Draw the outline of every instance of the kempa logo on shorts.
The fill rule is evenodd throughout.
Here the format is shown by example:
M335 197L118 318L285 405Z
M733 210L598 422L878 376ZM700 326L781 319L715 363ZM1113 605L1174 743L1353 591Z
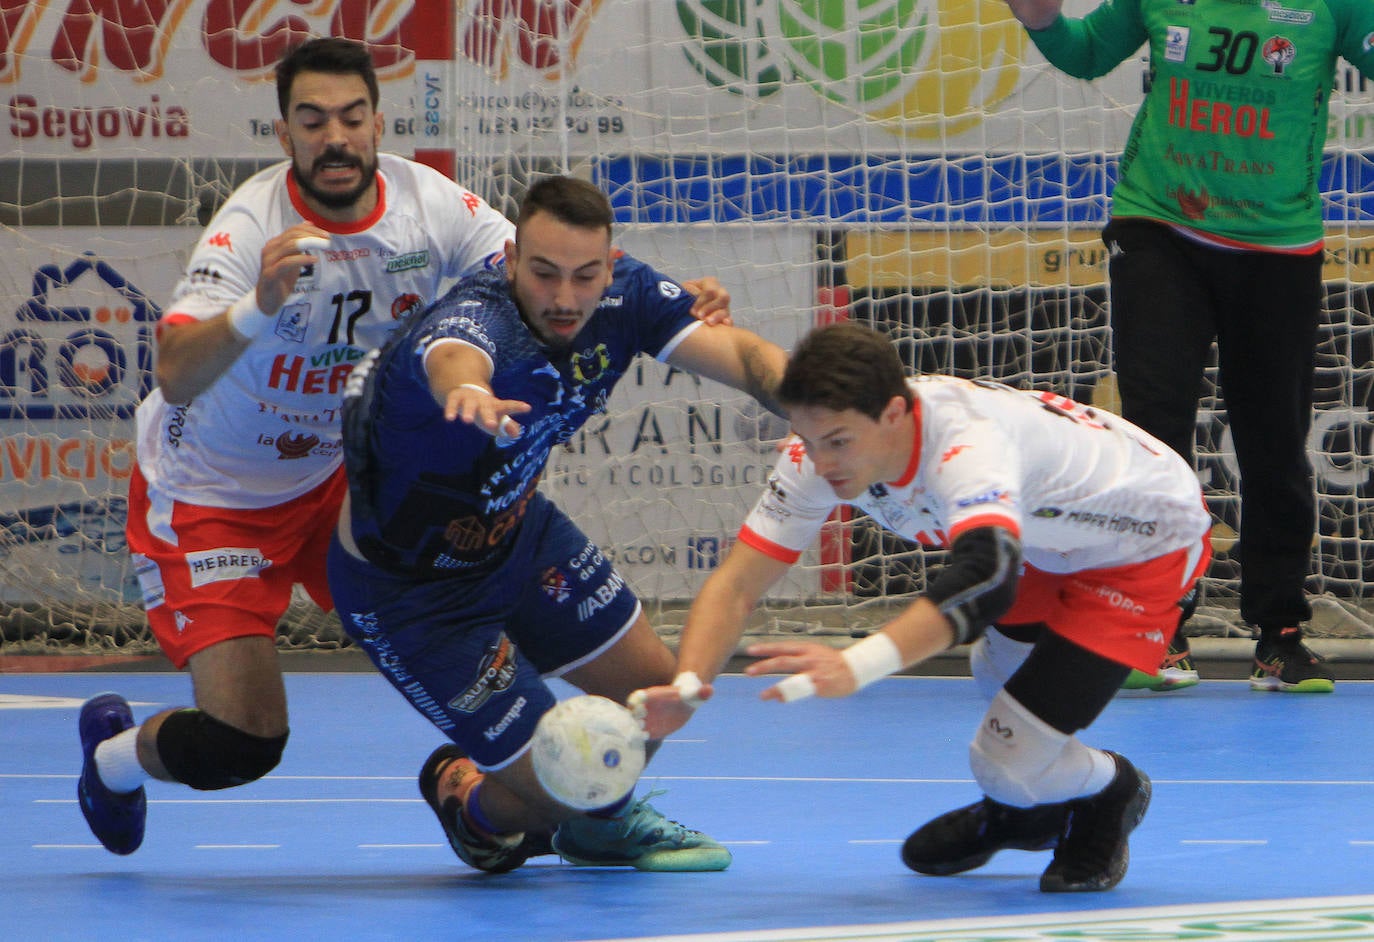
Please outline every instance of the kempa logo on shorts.
M198 587L212 583L259 576L261 572L272 564L271 560L264 557L258 549L227 547L204 551L188 553L186 557L192 587Z
M483 737L489 741L494 741L502 735L521 715L528 701L521 695L497 724L484 730Z

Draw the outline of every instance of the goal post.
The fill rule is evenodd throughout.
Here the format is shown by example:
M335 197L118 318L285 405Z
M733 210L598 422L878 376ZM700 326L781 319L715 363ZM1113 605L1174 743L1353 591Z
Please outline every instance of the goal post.
M150 329L211 209L253 170L279 158L269 67L293 35L342 35L368 42L378 54L388 148L442 169L508 213L539 174L566 171L596 181L616 208L616 244L678 278L714 275L731 291L736 321L788 347L815 322L846 317L887 330L913 369L999 379L1114 407L1101 230L1120 152L1147 73L1139 56L1091 84L1066 78L1041 60L1001 0L459 0L382 4L367 0L58 3L0 11L0 85L9 108L0 180L0 319L0 602L8 614L3 642L118 647L147 643L122 538L122 503L132 455L132 406L149 385ZM720 559L761 487L786 426L734 392L646 362L623 381L607 411L552 457L543 485L615 560L665 631ZM1374 574L1370 393L1374 370L1370 289L1374 276L1370 196L1374 101L1358 74L1341 62L1322 184L1327 225L1326 307L1316 359L1316 411L1310 444L1320 517L1310 587L1323 613L1317 633L1369 634L1364 598ZM760 631L842 635L867 630L893 598L920 588L939 554L917 551L858 519L838 520L773 596ZM1198 413L1198 473L1216 517L1216 562L1205 587L1204 628L1235 631L1237 480L1223 403L1210 369ZM301 607L282 629L283 644L339 644L336 624ZM1087 11L1091 0L1065 0L1068 13Z

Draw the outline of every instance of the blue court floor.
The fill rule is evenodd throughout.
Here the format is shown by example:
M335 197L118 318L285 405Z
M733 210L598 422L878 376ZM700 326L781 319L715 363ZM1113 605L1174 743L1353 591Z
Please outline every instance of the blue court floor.
M141 850L127 859L108 854L90 836L74 799L80 756L75 722L82 699L113 688L131 699L137 718L187 699L190 681L180 674L0 674L0 940L376 939L601 940L689 935L708 939L1374 939L1374 683L1345 681L1328 695L1253 694L1243 682L1209 681L1186 692L1122 694L1084 740L1125 753L1155 780L1155 800L1133 840L1130 872L1118 889L1104 894L1043 895L1035 887L1049 855L1007 851L979 871L947 879L907 872L897 856L902 839L925 819L976 799L965 748L984 706L968 678L888 678L846 701L759 702L762 680L722 677L717 698L659 752L640 788L665 790L653 801L661 810L726 842L736 857L728 872L710 874L661 874L574 868L548 856L501 877L475 873L455 858L415 787L415 773L439 738L379 677L366 673L287 674L294 728L285 761L268 779L240 789L210 794L152 782L148 835Z

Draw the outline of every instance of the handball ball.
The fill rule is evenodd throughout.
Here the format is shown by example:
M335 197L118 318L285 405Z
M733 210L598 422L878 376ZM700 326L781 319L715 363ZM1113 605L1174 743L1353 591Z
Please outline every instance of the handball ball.
M582 811L594 810L611 804L632 790L646 764L645 732L627 709L611 700L600 696L582 695L559 702L539 720L531 745L533 768L540 783L550 795L564 805Z

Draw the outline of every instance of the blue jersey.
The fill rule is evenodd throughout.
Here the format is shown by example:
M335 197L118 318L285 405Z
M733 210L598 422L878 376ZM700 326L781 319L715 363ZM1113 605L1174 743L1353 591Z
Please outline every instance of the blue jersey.
M441 299L402 328L352 374L344 403L344 447L352 505L352 533L359 548L374 565L424 578L459 572L486 572L505 558L553 447L569 440L591 416L604 411L614 386L640 352L665 359L688 332L701 324L689 313L694 299L680 285L630 256L617 258L612 282L593 315L566 350L544 346L522 321L503 269L485 270L463 280ZM525 430L516 440L498 439L460 420L446 421L431 392L422 362L430 346L450 337L484 350L494 364L490 386L499 398L526 401L532 410L516 417Z

